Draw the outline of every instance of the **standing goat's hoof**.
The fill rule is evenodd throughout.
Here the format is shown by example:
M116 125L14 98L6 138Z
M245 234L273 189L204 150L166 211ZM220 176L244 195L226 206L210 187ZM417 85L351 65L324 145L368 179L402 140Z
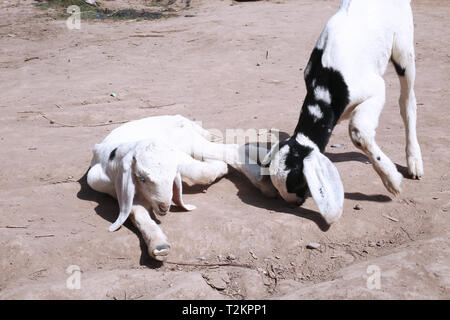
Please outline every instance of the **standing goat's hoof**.
M412 179L421 179L423 175L424 171L423 170L423 165L421 157L419 157L409 156L407 160L408 169L408 173Z
M391 175L384 178L382 177L383 184L384 184L387 190L395 196L397 196L400 194L403 177L397 170L395 173L391 173Z

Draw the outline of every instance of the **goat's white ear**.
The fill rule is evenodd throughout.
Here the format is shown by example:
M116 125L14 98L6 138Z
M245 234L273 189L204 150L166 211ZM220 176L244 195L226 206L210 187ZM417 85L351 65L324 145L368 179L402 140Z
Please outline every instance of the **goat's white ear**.
M196 209L196 206L187 204L184 203L182 197L182 182L180 173L178 172L175 177L173 184L173 196L172 201L173 201L175 205L179 206L188 211L192 211L192 210Z
M132 176L132 166L134 159L131 153L124 157L118 167L118 172L117 177L115 183L115 187L117 198L119 203L120 211L119 215L116 221L109 227L109 231L114 231L120 228L121 225L125 222L129 215L132 207L135 194L135 185Z
M337 169L328 158L317 150L313 150L303 161L303 173L305 177L312 196L321 214L327 223L330 224L337 221L342 214L344 198L344 189Z

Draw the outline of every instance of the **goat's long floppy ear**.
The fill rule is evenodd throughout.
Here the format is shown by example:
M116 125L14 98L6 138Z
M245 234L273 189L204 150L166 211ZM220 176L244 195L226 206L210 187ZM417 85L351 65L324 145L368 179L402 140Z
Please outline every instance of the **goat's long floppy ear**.
M313 150L303 161L303 173L305 177L312 196L321 214L327 223L330 224L338 220L342 213L344 198L344 189L338 172L336 168L329 159L317 150Z
M188 211L192 211L192 210L196 209L196 206L187 204L184 203L182 197L182 183L181 176L179 172L177 172L173 184L173 196L172 200L175 204L175 205L179 206Z
M115 187L117 198L119 203L120 211L119 215L115 222L109 227L109 231L114 231L118 229L125 222L129 215L132 207L135 194L135 185L132 176L132 167L134 159L131 153L124 157L118 167L118 172L117 177L115 183Z

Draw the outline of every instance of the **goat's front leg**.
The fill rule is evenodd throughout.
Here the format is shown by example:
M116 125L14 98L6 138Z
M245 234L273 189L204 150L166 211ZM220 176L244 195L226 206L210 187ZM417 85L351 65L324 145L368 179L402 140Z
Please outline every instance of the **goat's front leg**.
M363 151L369 158L375 170L381 178L387 190L395 195L399 194L401 190L402 176L398 171L393 163L381 150L376 143L375 139L376 129L379 117L384 104L385 94L384 82L382 78L376 78L371 80L373 91L373 95L365 100L354 109L349 126L349 134L351 139L355 146Z
M152 220L149 213L146 208L138 204L133 204L130 216L133 223L142 235L145 242L148 248L148 252L150 256L159 261L164 261L167 257L169 253L170 249L170 244L169 244L166 236L154 220Z

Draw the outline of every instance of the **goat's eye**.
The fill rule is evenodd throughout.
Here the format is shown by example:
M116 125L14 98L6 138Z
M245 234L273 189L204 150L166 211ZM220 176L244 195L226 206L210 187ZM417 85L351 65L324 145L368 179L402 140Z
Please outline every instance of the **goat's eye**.
M140 182L145 183L146 181L145 177L139 176L137 176L137 178Z

